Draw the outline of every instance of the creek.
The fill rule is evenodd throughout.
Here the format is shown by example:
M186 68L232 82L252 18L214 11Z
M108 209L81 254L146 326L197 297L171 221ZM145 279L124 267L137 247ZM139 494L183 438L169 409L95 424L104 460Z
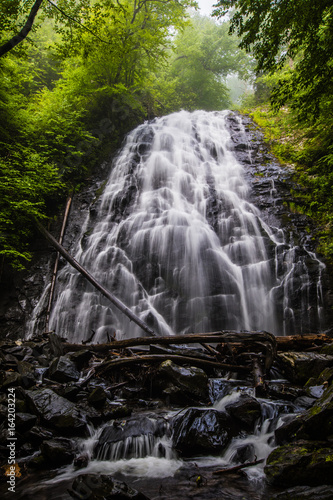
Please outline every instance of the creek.
M299 235L290 226L286 229L278 216L285 206L277 185L284 183L285 172L277 165L258 163L256 146L252 143L248 126L240 116L231 112L182 111L142 125L129 134L112 167L102 194L91 206L71 250L76 260L159 335L169 335L226 330L265 330L278 336L321 331L325 326L323 280L325 266ZM210 379L210 404L199 409L209 413L198 420L198 435L213 427L216 414L227 415L228 405L236 404L241 395L250 397L258 406L260 414L250 426L231 432L232 437L227 444L212 444L213 453L202 451L205 447L185 445L177 430L177 419L185 418L187 411L200 411L194 405L149 409L137 408L134 416L90 427L90 437L76 441L76 448L90 461L80 470L71 464L59 469L25 490L22 498L71 499L65 488L72 486L73 479L82 474L111 474L153 499L264 499L277 491L266 484L262 464L244 469L244 475L221 477L210 474L216 469L258 459L266 459L275 446L274 431L291 415L305 411L301 403L277 397L271 400L255 397L250 380L234 380L230 374L227 378ZM63 263L58 276L49 328L75 344L93 337L95 343L107 342L113 337L118 339L142 336L142 332L107 301L70 266ZM38 330L40 313L44 310L48 294L45 290L29 321L28 339ZM281 387L286 381L276 380L269 381ZM196 484L199 475L203 484ZM219 441L220 435L210 438Z

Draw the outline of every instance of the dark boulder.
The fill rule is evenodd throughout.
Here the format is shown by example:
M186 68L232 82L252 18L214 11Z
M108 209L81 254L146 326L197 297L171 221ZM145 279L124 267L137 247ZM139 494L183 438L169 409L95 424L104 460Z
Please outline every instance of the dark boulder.
M104 405L107 399L107 395L103 388L99 386L98 386L90 393L87 399L90 404L96 408L101 407Z
M170 360L167 360L160 365L155 382L155 384L159 391L173 403L177 403L187 401L191 401L206 400L208 395L208 378L206 374L202 369L195 367L189 367L189 368L177 365Z
M80 373L77 369L75 363L65 356L60 356L59 358L55 358L50 365L49 370L49 377L53 380L63 383L67 382L76 381L80 378Z
M36 424L37 420L37 416L26 413L21 413L19 412L15 414L15 422L17 430L21 433L23 433L29 430Z
M16 372L10 371L0 371L0 385L2 389L6 389L9 387L14 387L18 386L22 384L22 379L21 375Z
M75 352L71 352L67 354L67 357L72 361L73 361L79 370L86 366L93 355L93 353L87 349L82 349L82 350Z
M195 408L190 408L181 416L176 418L173 425L173 439L174 447L184 456L193 456L208 453L216 454L221 452L230 442L232 437L236 435L238 431L234 424L233 419L229 414L212 409L206 410Z
M75 456L72 443L69 439L59 438L49 440L45 441L41 444L41 452L43 457L48 465L52 467L58 466L62 466L68 464L72 462Z
M286 444L275 449L268 457L264 471L269 482L274 485L280 486L292 486L303 485L318 486L324 484L333 484L333 448L322 442L310 441L297 441L297 442Z
M126 483L114 479L110 476L90 474L83 474L76 477L72 484L72 489L67 491L74 499L83 498L86 500L149 500L145 495L131 488Z
M47 388L33 391L26 391L29 406L32 412L40 417L44 423L53 427L66 434L81 435L85 433L86 427L86 416L76 408L75 404L56 394L53 390Z
M237 420L242 427L247 430L253 430L256 422L260 419L261 415L261 406L259 402L253 397L247 394L242 393L237 401L229 404L225 407L226 411L236 420Z
M283 372L288 379L289 380L295 383L301 384L305 384L310 377L317 378L325 368L333 366L333 356L329 355L309 352L281 352L276 356Z
M26 361L18 361L17 363L17 367L18 371L21 376L22 383L23 387L28 388L32 387L32 386L36 385L36 377L35 370L34 366L30 363Z
M26 432L24 436L26 441L30 443L35 446L39 446L43 441L48 440L53 438L53 433L48 430L44 428L39 425L35 425L37 426L33 426L30 430Z

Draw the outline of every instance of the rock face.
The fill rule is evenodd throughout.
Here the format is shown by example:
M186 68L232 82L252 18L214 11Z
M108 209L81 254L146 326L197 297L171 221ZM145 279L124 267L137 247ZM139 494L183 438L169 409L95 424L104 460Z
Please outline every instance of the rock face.
M168 398L170 402L178 403L186 400L196 401L200 400L204 401L207 399L208 385L208 378L206 374L202 369L195 367L191 367L187 368L176 364L170 360L168 360L160 364L155 383L156 388L159 392L162 391L163 395Z
M55 358L50 365L49 370L49 377L53 380L63 383L67 382L76 381L80 378L80 374L76 367L75 363L65 356L60 356L59 358Z
M193 456L203 454L216 454L221 452L230 442L232 437L236 435L238 430L235 426L232 418L229 414L212 409L206 410L195 408L190 408L184 414L176 419L173 426L173 439L174 447L184 456Z
M227 411L239 424L243 428L247 430L253 430L255 424L261 416L261 407L259 402L254 398L248 395L243 393L239 397L238 401L232 403L226 406Z
M75 404L56 394L53 390L47 388L45 389L39 389L35 391L26 391L28 401L34 413L41 417L42 420L53 427L66 434L83 435L86 430L86 423L85 416L77 410Z
M333 448L321 442L299 441L287 444L274 450L269 456L264 470L268 480L272 484L280 486L309 485L314 486L325 484L333 484Z
M312 377L318 377L323 370L333 366L333 356L325 354L306 352L283 352L278 354L277 359L286 377L294 383L304 384Z
M333 385L331 385L316 402L313 406L301 415L297 415L297 416L276 430L275 433L277 444L284 443L293 439L326 440L328 437L333 435Z

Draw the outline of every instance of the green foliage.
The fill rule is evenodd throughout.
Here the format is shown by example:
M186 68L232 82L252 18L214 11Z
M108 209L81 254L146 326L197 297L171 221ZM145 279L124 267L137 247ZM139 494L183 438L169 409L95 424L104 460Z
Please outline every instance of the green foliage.
M322 228L319 249L333 261L333 98L333 5L331 0L267 0L261 1L235 0L219 0L215 14L220 17L229 11L231 16L231 31L241 37L240 46L253 53L257 63L257 78L254 96L243 104L248 107L255 106L254 119L265 128L267 138L279 159L293 165L295 173L295 181L299 187L293 191L297 210L313 217ZM269 99L272 105L271 111L267 108ZM264 110L262 104L267 104Z
M29 256L28 245L34 218L42 219L57 212L59 203L67 190L78 189L96 166L118 147L125 133L144 120L158 114L185 108L221 109L228 105L229 99L225 79L230 72L244 78L250 71L250 58L237 48L236 41L227 36L228 26L197 16L190 20L187 7L196 7L194 0L58 0L43 2L28 37L0 58L0 186L3 194L0 203L0 254L17 267L23 266ZM25 24L34 0L0 0L0 45L10 40Z
M159 95L159 100L163 105L162 109L163 113L182 109L193 110L197 109L214 110L224 109L230 105L229 91L226 84L226 77L232 73L237 74L243 78L248 78L251 68L251 58L237 47L237 39L228 37L228 26L225 22L219 25L209 18L197 15L192 17L190 24L175 37L173 55L170 56L171 64L158 75L156 87Z
M43 158L35 152L26 148L22 148L20 154L13 150L7 159L0 158L0 189L1 193L0 206L0 255L7 257L16 268L23 268L22 261L30 260L30 254L27 250L27 240L31 236L34 224L34 219L42 219L46 217L45 208L45 199L52 196L63 188L56 169L53 165L47 164Z

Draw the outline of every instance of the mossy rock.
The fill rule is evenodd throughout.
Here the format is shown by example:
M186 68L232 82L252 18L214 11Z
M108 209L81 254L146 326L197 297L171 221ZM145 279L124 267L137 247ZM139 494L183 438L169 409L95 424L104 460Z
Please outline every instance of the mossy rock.
M333 367L333 356L325 354L321 354L309 352L282 352L277 354L277 358L282 370L286 377L294 383L303 385L312 377L317 379L324 369Z
M271 453L267 459L266 465L264 470L268 480L273 485L287 487L292 486L303 485L316 486L324 484L333 484L333 448L325 445L323 442L311 441L298 441L277 448Z

